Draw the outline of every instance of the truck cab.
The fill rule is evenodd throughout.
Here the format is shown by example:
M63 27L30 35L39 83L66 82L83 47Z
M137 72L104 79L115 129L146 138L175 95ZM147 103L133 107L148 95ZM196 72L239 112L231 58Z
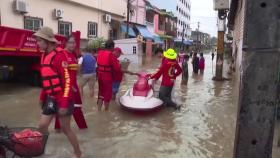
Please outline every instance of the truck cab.
M23 82L27 82L32 85L40 85L40 60L42 53L38 48L36 39L33 36L34 32L33 31L14 28L7 27L3 26L0 26L0 81L8 81ZM80 33L81 32L77 31L72 33L74 35L76 42L76 50L77 56L80 52ZM58 46L64 48L66 41L66 37L61 35L56 35L55 38L59 41Z

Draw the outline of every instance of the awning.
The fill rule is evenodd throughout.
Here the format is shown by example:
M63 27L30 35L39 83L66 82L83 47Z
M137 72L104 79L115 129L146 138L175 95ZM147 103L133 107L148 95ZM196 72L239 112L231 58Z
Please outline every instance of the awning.
M159 35L161 39L166 39L173 40L175 38L173 36L165 35Z
M175 41L173 42L179 42L177 43L182 42L182 39L179 39L177 38L173 40Z
M188 40L185 40L184 43L185 45L190 46L192 45L192 42Z
M186 45L188 46L192 45L192 41L188 40L184 40L183 42L185 46ZM177 43L182 43L182 39L178 39L178 38L173 41Z
M136 25L137 30L139 31L142 36L146 39L153 39L153 35L148 31L147 27L143 26L138 26Z
M164 43L160 37L156 35L154 35L153 38L155 44L164 44Z
M136 35L132 28L129 26L128 33L129 36L136 37ZM127 28L126 24L121 24L121 32L126 33L127 29Z

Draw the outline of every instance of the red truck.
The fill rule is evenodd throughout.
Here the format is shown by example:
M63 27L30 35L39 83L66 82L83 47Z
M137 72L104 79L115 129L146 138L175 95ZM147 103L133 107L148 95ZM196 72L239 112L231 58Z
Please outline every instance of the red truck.
M22 81L28 82L33 85L40 85L40 72L39 74L40 66L40 58L42 54L38 48L36 40L33 36L34 31L13 28L2 26L0 26L0 68L2 68L2 71L0 71L0 77L1 75L3 80L4 70L6 67L6 78L7 76L7 70L9 75L9 80ZM77 56L80 52L80 33L81 32L77 31L72 33L74 36L77 44L76 47ZM56 35L56 39L59 41L58 46L64 48L66 39L65 36L60 35Z

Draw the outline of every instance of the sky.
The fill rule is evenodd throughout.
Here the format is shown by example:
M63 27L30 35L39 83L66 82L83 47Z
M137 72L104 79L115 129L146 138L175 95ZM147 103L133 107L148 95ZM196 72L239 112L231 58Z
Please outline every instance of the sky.
M217 36L217 15L216 11L213 10L213 0L191 0L191 26L192 30L196 30L198 24L196 23L200 22L200 28L199 30L203 32L208 33L212 36Z
M191 0L191 27L193 31L197 29L198 22L200 22L200 28L199 30L203 32L208 33L212 36L217 36L217 15L216 11L213 10L213 0ZM155 5L160 8L169 10L168 9L170 1L174 1L175 4L175 0L150 0L153 5Z

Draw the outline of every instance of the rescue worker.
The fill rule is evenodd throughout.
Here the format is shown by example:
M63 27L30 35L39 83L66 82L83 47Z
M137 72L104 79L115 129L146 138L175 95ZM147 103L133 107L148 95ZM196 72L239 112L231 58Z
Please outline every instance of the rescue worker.
M72 82L69 74L67 57L66 56L66 52L60 48L56 48L56 44L58 41L56 40L52 29L48 27L43 27L33 35L36 37L38 46L42 50L43 54L41 58L41 69L42 85L42 89L40 97L40 103L42 106L42 114L39 123L39 129L43 132L47 132L50 124L55 115L58 115L61 124L61 128L64 134L65 134L72 145L74 152L76 158L81 158L82 153L81 152L77 138L75 134L72 130L70 125L71 117L74 108L72 92L71 85Z
M98 95L98 99L97 103L98 107L98 111L101 111L103 104L105 107L105 111L109 111L109 105L112 98L112 92L113 78L113 74L121 72L121 65L112 58L114 58L112 52L114 48L114 43L112 40L108 40L105 44L105 49L103 49L98 51L97 62L97 75L99 88Z
M66 45L65 49L67 53L68 58L68 62L69 66L68 65L69 70L69 74L73 84L72 85L71 87L73 91L74 103L74 107L73 117L77 124L80 129L86 129L87 127L87 123L86 123L82 109L82 101L80 93L77 82L77 73L79 66L78 67L77 55L75 51L76 45L75 37L72 35L70 35L66 40ZM55 125L55 129L60 129L60 124L58 118L56 117Z
M159 98L163 101L166 106L170 106L174 108L179 110L180 108L181 107L171 100L171 94L176 78L177 77L182 73L182 69L181 68L176 60L177 56L176 52L172 49L167 49L169 50L165 51L163 55L165 59L162 63L158 71L154 74L150 75L150 79L158 80L162 75L162 80L160 89L159 94Z
M112 89L113 97L112 95L112 100L115 100L116 98L117 93L118 93L121 82L123 78L124 73L126 73L132 75L137 75L137 73L134 73L127 70L125 70L121 68L121 71L120 72L116 72L114 73L114 77ZM121 65L118 59L123 53L121 49L117 47L116 48L115 47L113 51L112 54L113 52L113 57L114 63L118 63L121 67Z

